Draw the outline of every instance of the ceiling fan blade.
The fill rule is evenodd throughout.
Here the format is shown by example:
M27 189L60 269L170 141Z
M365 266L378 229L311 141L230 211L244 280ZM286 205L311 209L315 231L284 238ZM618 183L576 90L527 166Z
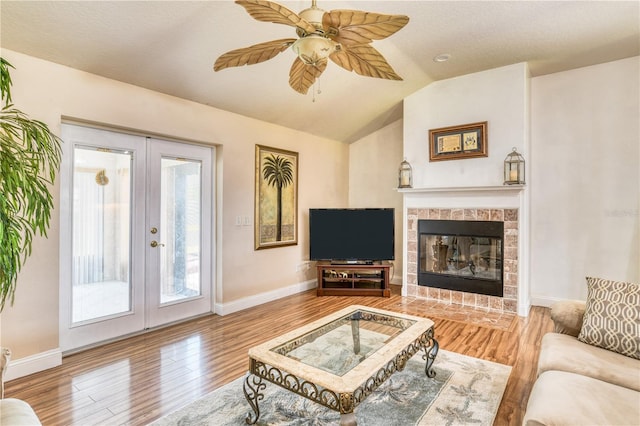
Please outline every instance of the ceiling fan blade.
M291 38L289 39L282 39L261 43L244 48L233 50L223 54L215 61L214 70L217 71L230 67L234 67L259 63L271 59L291 46L297 39Z
M405 26L409 21L409 17L402 15L389 15L353 10L334 10L324 14L323 19L323 28L330 38L337 42L347 45L354 45L370 43L374 40L379 40L390 36Z
M266 0L237 0L236 3L244 7L251 16L258 21L269 22L287 25L302 29L305 33L312 33L316 31L315 27L299 16L294 12L283 6Z
M343 46L342 50L332 54L329 56L334 63L349 71L353 71L360 75L364 76L394 80L403 80L387 62L383 56L374 48L367 44L362 45L350 46Z
M315 65L306 65L301 59L297 57L292 65L289 76L289 84L293 89L302 94L306 94L316 80L324 71L327 65L327 60L321 61Z

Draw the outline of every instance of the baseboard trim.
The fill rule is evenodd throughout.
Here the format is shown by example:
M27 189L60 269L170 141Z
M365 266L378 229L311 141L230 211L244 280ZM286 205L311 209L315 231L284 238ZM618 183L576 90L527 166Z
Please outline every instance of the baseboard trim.
M22 377L58 366L62 364L62 352L60 348L56 348L48 351L43 352L23 358L12 360L11 359L4 378L5 382Z
M559 298L544 296L532 296L531 299L531 305L534 306L550 307L553 303L564 300L568 300L567 299Z
M523 317L528 317L530 312L531 306L531 300L528 296L523 298L519 298L517 308L517 312L518 316Z
M272 291L266 292L251 296L227 303L216 303L214 307L214 312L219 315L223 316L259 305L288 296L312 289L317 287L317 280L315 279L310 280Z

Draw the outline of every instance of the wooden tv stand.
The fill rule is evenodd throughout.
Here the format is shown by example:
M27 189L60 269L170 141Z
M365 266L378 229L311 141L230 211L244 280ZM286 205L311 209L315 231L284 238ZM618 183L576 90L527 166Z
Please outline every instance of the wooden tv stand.
M317 267L317 277L318 281L317 292L317 296L373 296L390 297L391 294L389 285L391 264L387 262L381 262L370 264L362 264L358 263L350 264L333 264L329 262L318 262Z

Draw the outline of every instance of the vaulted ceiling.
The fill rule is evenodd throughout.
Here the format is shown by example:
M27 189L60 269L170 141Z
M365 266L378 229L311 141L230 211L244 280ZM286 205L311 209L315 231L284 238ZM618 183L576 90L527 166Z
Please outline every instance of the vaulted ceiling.
M256 21L240 6L231 1L1 1L1 47L117 80L269 122L348 143L358 139L401 117L403 98L434 81L521 62L528 62L533 76L537 76L640 55L640 2L634 1L317 1L323 10L350 9L409 16L410 21L404 28L387 39L374 41L373 45L404 80L394 81L359 76L330 62L313 94L301 95L288 86L289 69L295 57L293 52L286 51L263 63L213 72L213 64L216 58L227 51L274 39L296 37L294 27ZM277 2L296 12L309 8L311 0ZM443 54L451 55L447 62L435 62L434 57Z

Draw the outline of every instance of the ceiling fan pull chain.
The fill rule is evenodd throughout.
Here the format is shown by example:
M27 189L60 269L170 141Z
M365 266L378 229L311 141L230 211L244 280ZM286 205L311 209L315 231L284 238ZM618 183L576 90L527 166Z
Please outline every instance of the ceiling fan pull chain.
M322 93L320 89L320 80L319 78L313 83L312 94L312 102L316 102L316 94L318 94L318 95Z

